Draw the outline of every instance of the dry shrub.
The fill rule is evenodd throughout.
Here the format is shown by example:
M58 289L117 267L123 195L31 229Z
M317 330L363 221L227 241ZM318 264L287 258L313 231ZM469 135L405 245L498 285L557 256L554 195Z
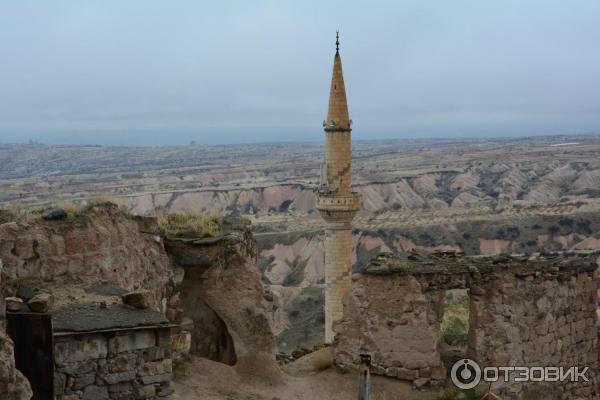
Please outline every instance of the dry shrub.
M172 237L189 238L213 237L219 232L220 220L218 216L198 213L173 213L161 212L157 214L157 221L163 235Z
M108 195L102 194L97 194L87 199L86 203L87 203L88 207L90 207L109 204L116 204L114 197Z
M333 364L333 352L331 348L326 347L315 352L310 355L311 359L311 363L315 371L321 371L330 368Z
M64 209L67 214L67 215L72 216L76 215L80 210L80 206L71 201L66 201L59 203L59 207L63 209Z
M9 222L29 222L40 216L39 215L39 212L35 212L30 208L27 207L22 204L17 203L17 204L10 205L7 209L3 210L0 217L0 223Z

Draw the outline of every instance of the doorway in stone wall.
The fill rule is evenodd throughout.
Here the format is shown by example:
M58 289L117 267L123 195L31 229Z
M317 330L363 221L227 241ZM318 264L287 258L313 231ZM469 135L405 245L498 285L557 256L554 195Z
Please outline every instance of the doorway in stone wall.
M454 363L461 359L466 358L469 332L469 295L467 289L450 289L445 292L444 307L441 328L441 337L439 343L439 351L443 362L448 372Z
M7 324L7 333L14 343L14 351L16 368L29 380L33 393L32 400L52 400L54 396L54 364L52 323L51 316L47 314L27 313L10 313L6 314Z

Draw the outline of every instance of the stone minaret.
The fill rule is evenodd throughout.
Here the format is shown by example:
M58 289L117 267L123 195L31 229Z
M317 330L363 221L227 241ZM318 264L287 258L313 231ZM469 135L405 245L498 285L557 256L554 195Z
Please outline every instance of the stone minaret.
M325 249L325 275L326 283L325 306L325 341L330 343L333 339L332 323L342 317L342 298L349 288L351 281L352 257L352 231L351 222L360 207L360 194L351 191L351 121L349 117L344 84L341 59L339 52L339 36L336 35L336 48L330 92L327 118L323 123L326 137L325 152L325 161L321 169L321 181L317 196L317 208L323 218L327 223Z

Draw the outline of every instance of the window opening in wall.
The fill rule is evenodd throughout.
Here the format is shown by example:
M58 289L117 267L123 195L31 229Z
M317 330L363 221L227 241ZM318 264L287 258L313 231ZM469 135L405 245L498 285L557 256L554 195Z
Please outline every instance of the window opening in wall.
M469 335L469 298L467 289L453 289L447 291L445 295L444 310L441 327L440 349L440 353L447 370L458 360L466 357L468 337Z

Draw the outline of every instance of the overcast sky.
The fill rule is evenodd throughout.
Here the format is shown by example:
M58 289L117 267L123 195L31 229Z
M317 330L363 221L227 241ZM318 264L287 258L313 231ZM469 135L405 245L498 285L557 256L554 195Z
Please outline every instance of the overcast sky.
M322 140L333 57L336 28L340 30L342 56L349 106L356 140L373 138L506 136L563 133L600 132L600 1L595 0L347 1L248 1L20 0L0 2L0 143L33 140L46 143L151 144L215 143Z

